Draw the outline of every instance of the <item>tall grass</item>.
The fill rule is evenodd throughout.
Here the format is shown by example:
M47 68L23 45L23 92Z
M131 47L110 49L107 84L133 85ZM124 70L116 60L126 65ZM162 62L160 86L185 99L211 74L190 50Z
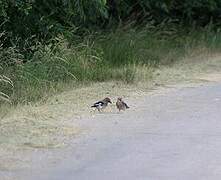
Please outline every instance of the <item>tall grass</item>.
M3 75L0 75L0 81L1 85L0 87L3 87L0 89L7 89L7 86L11 86L9 87L13 88L13 82L7 77ZM6 102L4 101L11 103L10 98L10 96L6 93L8 92L0 91L0 100Z
M25 63L22 63L25 59L15 50L11 53L13 62L11 65L5 65L1 59L1 63L3 68L2 72L3 76L10 86L1 86L0 92L4 92L3 96L10 99L14 104L19 103L26 103L42 99L46 99L52 94L63 90L65 86L76 86L83 83L108 81L111 80L123 81L126 83L132 83L137 80L136 75L139 71L139 66L144 66L148 68L156 68L160 65L167 65L177 61L183 57L188 55L197 48L206 48L212 51L220 50L221 46L221 36L219 32L213 32L209 30L191 30L186 31L182 29L170 27L165 29L159 28L160 29L147 27L139 30L131 29L120 29L113 32L97 34L87 37L79 43L71 42L62 36L58 38L56 44L43 45L38 44L37 50L34 54L32 58ZM71 47L67 42L72 43ZM2 60L6 56L1 56Z
M1 42L0 45L0 103L2 102L6 102L11 103L10 93L11 95L12 93L14 88L13 81L8 77L4 74L4 70L8 67L8 64L12 63L13 60L14 62L14 56L13 58L14 53L13 48L3 48L3 44ZM0 33L0 38L2 37L3 33ZM5 63L6 62L8 63Z

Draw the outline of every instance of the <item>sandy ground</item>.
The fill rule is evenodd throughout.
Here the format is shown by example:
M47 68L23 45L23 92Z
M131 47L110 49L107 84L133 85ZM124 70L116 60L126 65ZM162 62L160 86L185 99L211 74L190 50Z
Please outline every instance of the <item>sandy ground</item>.
M90 158L103 149L109 149L108 141L113 142L113 137L117 138L117 134L124 131L127 123L132 128L143 124L138 124L129 118L139 119L140 110L143 110L143 117L149 116L149 113L155 113L160 111L153 112L162 103L157 100L158 104L153 101L148 101L144 102L143 99L151 99L157 97L161 98L166 96L171 104L176 96L169 95L180 91L185 87L193 88L208 83L217 83L221 81L221 59L219 54L213 56L205 56L181 61L171 67L164 66L155 71L151 81L141 80L134 85L127 85L117 82L100 83L64 92L49 99L46 103L42 104L41 103L17 108L12 111L1 119L0 174L1 179L33 179L40 174L45 175L44 170L51 178L55 178L52 174L60 175L54 172L56 168L63 170L60 174L65 176L71 180L72 175L68 176L69 172L73 175L73 172L81 172L79 169L82 165L90 160ZM90 106L94 101L107 96L111 97L115 101L116 97L121 96L127 100L131 107L129 111L122 114L118 114L114 105L110 106L103 114L99 114L95 111L91 110ZM93 142L96 144L98 138L102 141L100 150L93 147ZM149 126L153 119L143 119L147 124L143 127ZM132 142L122 139L121 144L124 140L126 144L131 144ZM121 121L123 122L121 129L117 128ZM128 136L132 137L133 133L128 131ZM69 161L67 159L72 156L76 158ZM81 155L80 150L84 151L85 155ZM56 167L61 163L63 168ZM74 162L74 166L69 165ZM42 175L42 180L46 177ZM143 75L141 70L140 77ZM136 133L136 127L133 132ZM163 109L167 108L166 104ZM95 157L95 161L99 163ZM172 112L175 112L174 107ZM127 147L131 150L132 147ZM6 132L4 130L11 130Z

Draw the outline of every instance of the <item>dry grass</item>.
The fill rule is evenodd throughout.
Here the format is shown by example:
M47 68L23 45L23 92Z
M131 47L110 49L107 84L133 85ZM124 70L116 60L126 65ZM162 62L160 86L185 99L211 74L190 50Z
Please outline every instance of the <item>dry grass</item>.
M200 55L193 54L192 56L183 58L182 60L176 63L171 66L164 66L159 68L154 74L154 81L156 81L160 84L168 84L187 83L195 83L207 81L207 76L211 76L211 74L213 74L212 76L219 76L221 68L221 55L219 54L215 54L205 53L205 52ZM215 79L208 79L210 81L216 81L216 77Z
M221 57L219 54L211 55L209 53L205 55L192 55L194 56L184 58L178 62L170 66L162 66L157 69L153 69L144 66L140 67L135 67L135 84L126 84L122 82L109 82L88 84L74 89L68 84L67 89L65 92L53 96L46 101L18 107L11 109L9 105L1 108L0 114L1 118L0 125L0 141L1 145L0 150L0 159L1 157L0 169L7 169L15 167L9 160L15 155L9 152L22 152L26 149L35 148L49 148L62 147L68 143L68 139L78 134L83 130L78 127L75 122L78 119L95 115L97 112L92 110L90 106L93 102L107 96L111 98L115 101L118 96L135 98L139 98L145 95L154 89L170 86L177 86L182 84L199 83L210 81L221 81ZM111 111L115 111L114 104L110 109ZM19 159L13 161L23 163Z
M207 54L207 55L189 58L185 58L171 66L163 66L155 70L144 66L140 67L136 67L135 80L135 84L126 84L122 82L111 82L97 83L83 86L73 89L69 86L65 92L55 95L47 100L46 102L40 102L24 106L19 106L6 115L4 112L9 111L9 107L3 107L1 111L0 142L2 143L13 144L21 146L42 147L54 147L59 146L61 136L72 135L80 131L79 128L74 126L73 119L80 118L94 113L90 107L91 103L97 100L107 96L115 100L119 96L125 97L129 96L134 97L143 95L148 91L159 87L163 87L180 83L194 83L206 81L219 80L220 75L221 63L220 55L211 56Z

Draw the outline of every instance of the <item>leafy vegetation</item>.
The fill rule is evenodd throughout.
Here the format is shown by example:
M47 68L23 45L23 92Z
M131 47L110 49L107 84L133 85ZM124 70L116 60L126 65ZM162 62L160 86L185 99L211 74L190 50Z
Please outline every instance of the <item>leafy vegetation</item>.
M140 24L142 23L146 23L154 25L167 21L174 21L188 25L199 25L204 26L210 23L212 23L218 26L220 22L219 20L221 13L221 1L217 0L196 0L192 1L164 0L77 0L73 1L67 0L37 0L28 1L12 0L0 0L0 28L1 32L5 32L5 36L0 40L4 40L4 46L10 46L15 43L22 49L23 53L33 51L36 41L46 42L54 38L59 34L63 34L68 37L73 33L80 35L84 32L99 29L110 28L114 21L116 25L122 22L126 22L135 21Z
M156 67L160 64L169 64L188 54L194 49L203 47L213 50L219 49L221 41L220 29L221 1L217 0L196 0L192 1L164 0L79 0L72 1L66 0L34 0L30 1L10 0L0 0L0 98L13 103L26 103L46 98L52 93L59 91L63 89L64 84L71 84L75 86L81 83L112 80L120 80L130 84L136 80L137 67L142 66L149 68Z

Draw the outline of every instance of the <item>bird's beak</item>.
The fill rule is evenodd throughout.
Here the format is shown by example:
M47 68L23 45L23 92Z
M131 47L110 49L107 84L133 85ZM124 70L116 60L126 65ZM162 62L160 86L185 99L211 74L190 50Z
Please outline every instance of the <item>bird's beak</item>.
M112 104L112 102L110 101L108 102Z

